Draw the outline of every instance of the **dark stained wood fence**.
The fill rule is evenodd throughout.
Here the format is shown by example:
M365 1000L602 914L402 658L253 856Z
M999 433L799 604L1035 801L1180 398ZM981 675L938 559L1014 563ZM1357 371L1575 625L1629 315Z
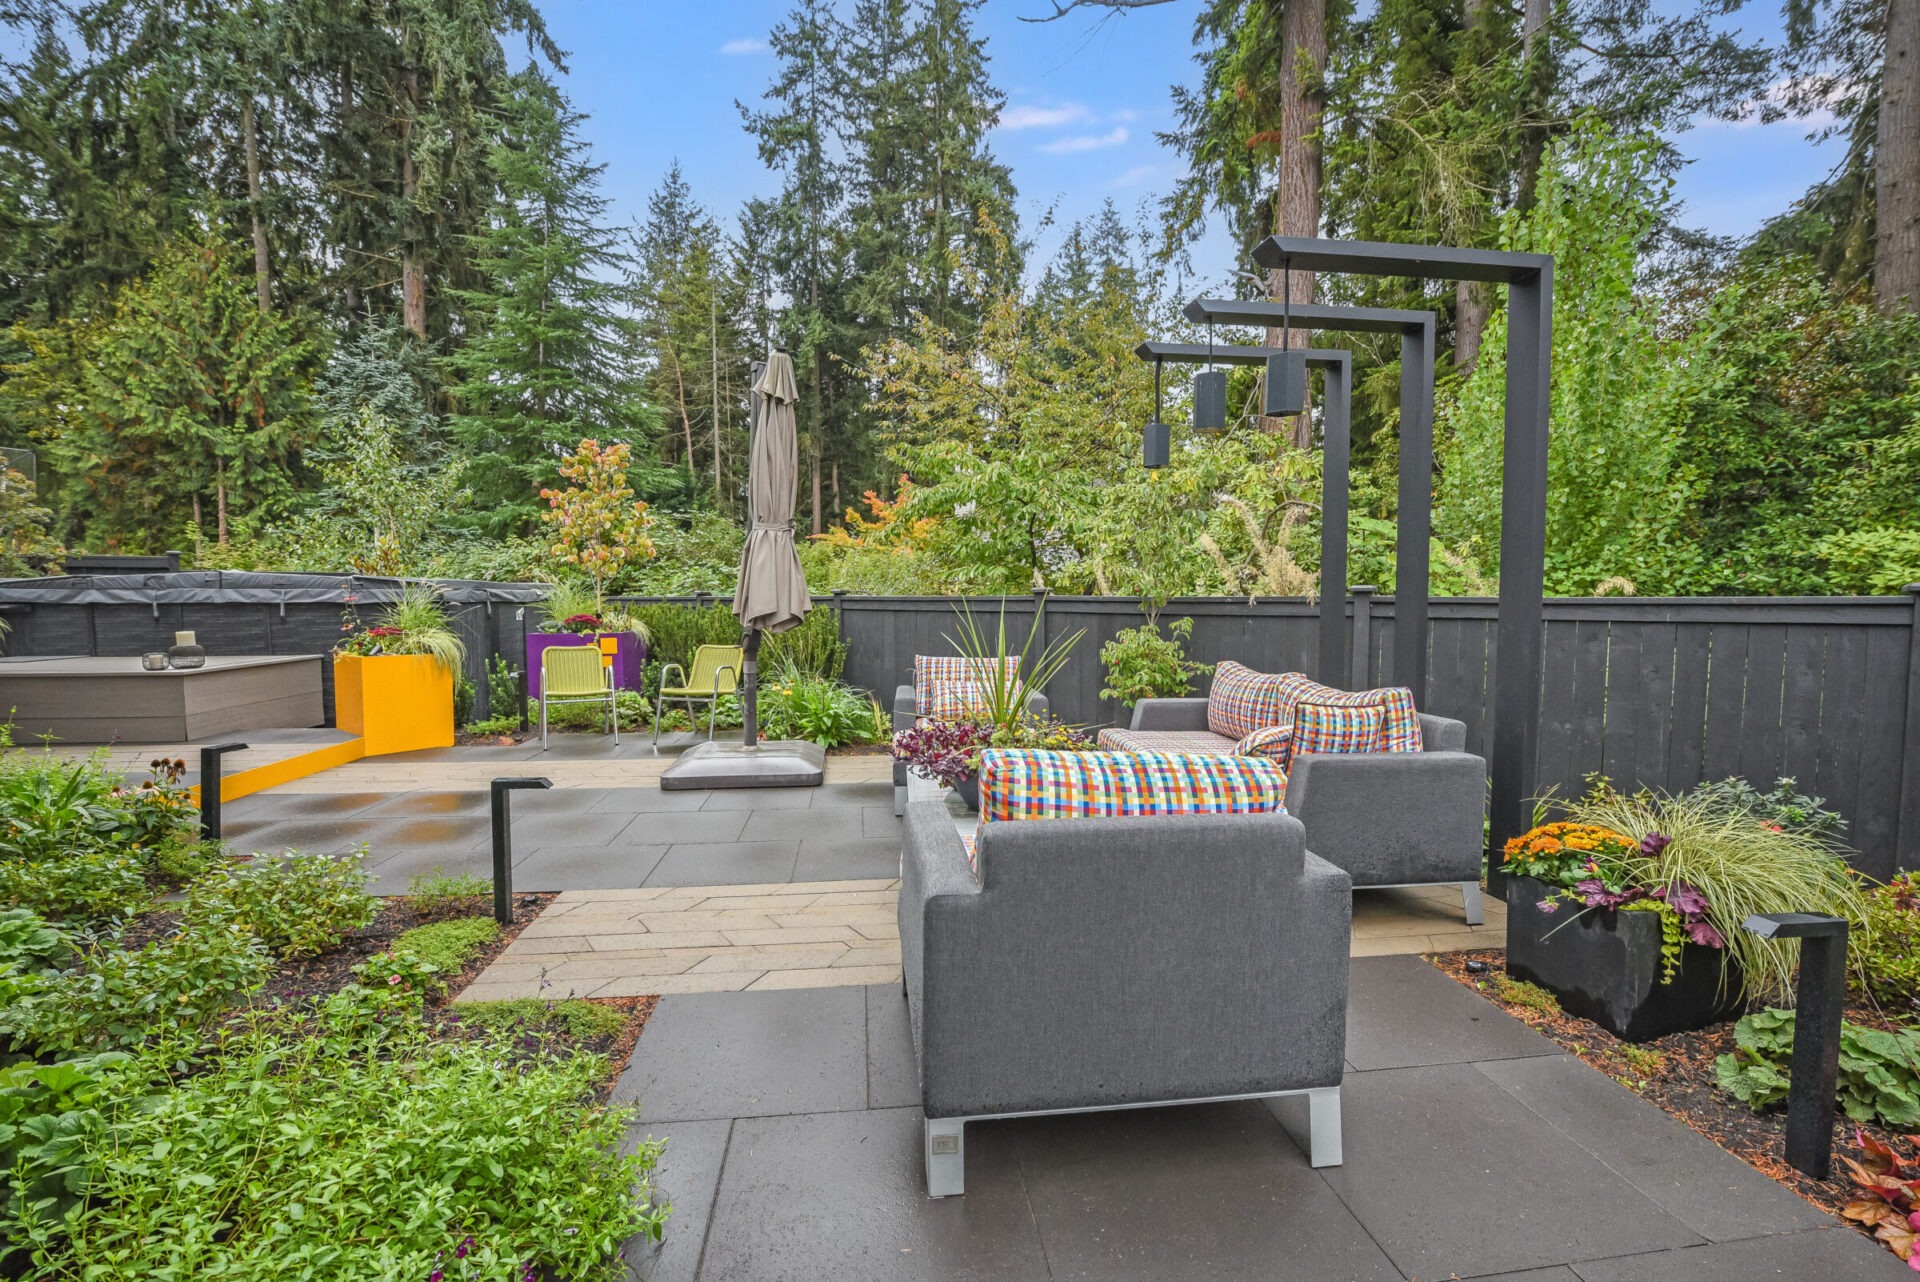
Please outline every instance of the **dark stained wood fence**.
M1878 876L1920 865L1920 592L1870 598L1550 598L1545 607L1541 710L1532 790L1574 795L1593 772L1624 786L1680 790L1706 779L1740 776L1763 788L1787 775L1847 817L1861 867ZM969 609L982 629L997 630L1002 614L1016 649L1037 624L1040 640L1084 634L1048 693L1061 717L1090 726L1125 721L1126 708L1103 698L1099 647L1143 618L1138 602L1127 598L1017 596L1008 598L864 597L836 594L816 601L835 610L850 651L846 679L887 699L910 675L914 654L952 653L958 608ZM6 645L11 654L134 654L169 644L173 630L192 627L216 654L325 652L338 639L341 615L338 603L197 601L184 589L138 604L36 604L27 610L0 588L0 608L16 630ZM1190 653L1204 663L1231 658L1262 670L1320 673L1315 606L1299 599L1189 598L1168 602L1159 617L1194 619ZM1465 721L1470 748L1484 755L1490 740L1496 609L1491 599L1440 599L1431 602L1426 710ZM510 600L482 600L455 608L485 712L484 661L495 652L521 664L524 630L538 610ZM1367 664L1346 683L1374 684L1392 671L1393 601L1356 593Z

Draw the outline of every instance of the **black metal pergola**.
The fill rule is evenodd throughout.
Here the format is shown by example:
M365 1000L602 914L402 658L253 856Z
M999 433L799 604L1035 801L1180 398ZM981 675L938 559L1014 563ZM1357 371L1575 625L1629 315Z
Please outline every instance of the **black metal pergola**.
M1323 461L1318 659L1318 679L1331 686L1347 684L1345 621L1347 586L1352 374L1351 352L1335 349L1306 349L1307 367L1325 370L1322 428ZM1137 346L1136 355L1159 364L1261 364L1282 350L1261 346L1186 344L1148 341Z
M1506 284L1509 288L1504 427L1499 589L1490 753L1490 849L1500 851L1508 839L1526 830L1534 776L1540 700L1551 355L1553 258L1545 254L1271 236L1254 248L1253 258L1264 268ZM1406 651L1417 649L1424 674L1427 529L1419 530L1420 633L1415 646L1402 630L1408 580L1396 583L1396 672ZM1417 499L1423 517L1427 514L1431 485L1431 408L1420 426ZM1402 468L1400 482L1404 568L1409 449L1404 406L1407 375L1403 365ZM1496 862L1489 870L1489 886L1498 894L1504 883ZM1432 375L1431 329L1425 366Z
M1187 304L1184 315L1197 323L1252 325L1333 332L1398 334L1401 345L1401 402L1393 671L1394 681L1411 689L1417 706L1424 706L1427 682L1430 508L1431 504L1435 378L1435 316L1430 311L1201 298ZM1340 566L1344 582L1345 548L1346 458L1342 459ZM1310 364L1315 349L1307 349Z

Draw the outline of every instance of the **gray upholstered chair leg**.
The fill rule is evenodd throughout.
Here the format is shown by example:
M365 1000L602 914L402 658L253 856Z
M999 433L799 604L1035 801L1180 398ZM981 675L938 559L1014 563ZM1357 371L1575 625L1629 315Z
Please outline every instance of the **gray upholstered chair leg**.
M1475 926L1484 924L1484 911L1480 886L1477 880L1461 882L1465 920L1466 925Z
M1339 1086L1313 1089L1268 1099L1267 1104L1284 1129L1307 1150L1310 1166L1317 1168L1343 1165L1343 1154Z
M925 1149L928 1196L935 1198L964 1194L964 1119L930 1119L925 1120Z
M896 817L903 817L906 805L908 792L907 786L902 784L896 784L894 788L894 813Z

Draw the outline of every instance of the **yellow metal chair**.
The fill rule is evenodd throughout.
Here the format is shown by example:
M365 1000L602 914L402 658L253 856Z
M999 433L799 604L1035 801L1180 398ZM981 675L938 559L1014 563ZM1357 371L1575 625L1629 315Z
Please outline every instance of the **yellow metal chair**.
M543 752L548 746L548 708L555 703L602 703L606 707L614 742L618 745L618 716L611 659L600 646L551 646L541 654L541 729Z
M737 692L739 675L744 659L744 648L737 646L703 645L696 649L690 674L680 664L668 664L661 670L661 685L656 704L653 742L657 747L660 731L660 722L665 700L671 698L685 702L691 718L695 701L702 700L710 703L709 739L713 738L719 696ZM679 684L673 684L670 678L674 672L680 673Z

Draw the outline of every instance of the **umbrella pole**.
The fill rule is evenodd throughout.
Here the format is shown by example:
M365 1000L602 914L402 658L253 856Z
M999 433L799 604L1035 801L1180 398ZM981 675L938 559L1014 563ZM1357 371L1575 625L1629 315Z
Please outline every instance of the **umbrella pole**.
M757 657L761 636L760 629L749 628L743 643L743 671L741 675L743 690L743 741L748 747L757 744L757 686L758 676Z

